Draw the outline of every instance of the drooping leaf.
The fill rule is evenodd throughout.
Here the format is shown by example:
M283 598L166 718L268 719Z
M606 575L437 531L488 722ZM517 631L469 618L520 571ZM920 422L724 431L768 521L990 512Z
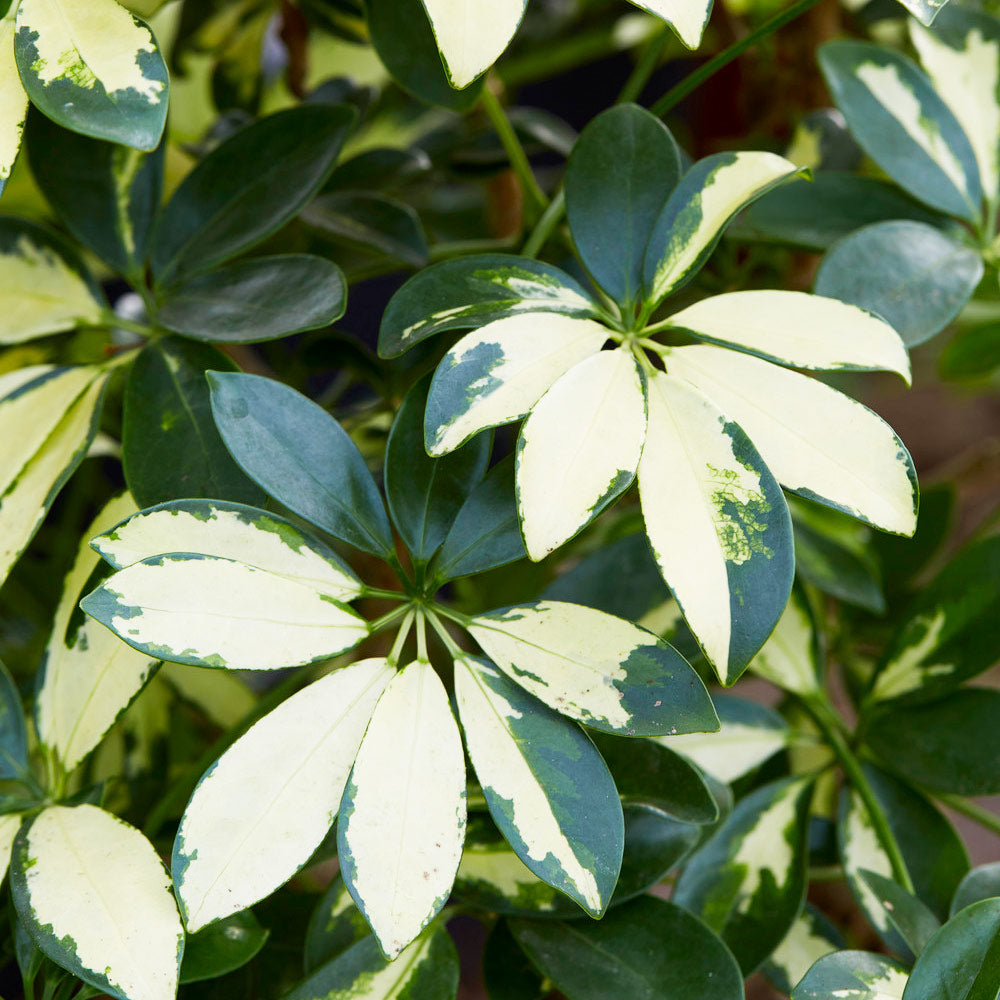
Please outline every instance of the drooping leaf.
M796 920L783 940L765 963L762 970L769 981L783 994L790 994L814 964L822 958L845 947L845 941L836 926L819 910L807 902L802 912Z
M302 689L254 725L205 773L187 806L173 848L173 876L187 928L192 933L218 919L236 913L273 892L306 863L329 830L364 732L379 697L393 675L392 668L382 659L368 659L339 670Z
M773 632L750 665L751 671L785 690L808 696L820 690L822 674L822 661L815 619L806 594L799 588L793 588L787 605Z
M310 918L304 944L304 971L308 975L345 951L363 938L371 936L371 931L365 919L355 905L342 877L338 875L331 883L314 909Z
M915 956L919 956L930 939L941 927L940 921L921 901L896 883L893 879L861 868L858 874L881 904L889 922Z
M18 74L13 47L16 8L12 4L0 20L0 194L4 188L10 175L19 150L28 106L28 97L24 90Z
M223 919L187 938L180 973L180 982L184 984L218 978L238 969L252 960L264 945L270 932L263 928L250 910L244 910Z
M60 966L119 1000L172 1000L176 994L184 937L168 875L153 847L139 831L93 805L85 804L74 807L49 806L23 826L15 842L11 873L12 892L18 915L41 950Z
M981 900L993 897L1000 897L1000 862L994 862L978 866L970 870L960 883L951 902L949 916L953 916L970 905Z
M848 950L825 956L811 968L791 993L792 1000L883 1000L901 1000L907 980L907 970L897 962L884 956L861 951Z
M20 78L33 104L59 124L86 135L148 151L158 146L166 119L169 83L167 68L150 27L112 0L91 0L85 5L69 0L22 0L17 10L14 52Z

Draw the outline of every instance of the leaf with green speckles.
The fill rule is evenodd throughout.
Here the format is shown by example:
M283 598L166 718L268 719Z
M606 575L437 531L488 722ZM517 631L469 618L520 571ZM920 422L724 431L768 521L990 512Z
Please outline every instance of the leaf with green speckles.
M31 101L48 116L63 126L83 134L143 150L153 150L160 141L167 115L169 78L162 54L148 25L111 0L21 0L17 11L14 50L19 75Z
M791 993L792 1000L901 1000L907 980L906 969L896 961L882 955L859 951L842 951L822 957L806 974Z
M495 823L527 867L539 878L570 896L594 917L605 911L619 876L624 844L622 808L609 770L591 742L573 722L556 714L522 690L487 661L465 657L455 661L455 691L467 749Z
M512 680L553 709L594 728L621 735L642 736L717 730L717 719L704 684L682 656L655 635L624 620L596 610L577 605L545 600L494 611L473 618L466 627L486 653Z

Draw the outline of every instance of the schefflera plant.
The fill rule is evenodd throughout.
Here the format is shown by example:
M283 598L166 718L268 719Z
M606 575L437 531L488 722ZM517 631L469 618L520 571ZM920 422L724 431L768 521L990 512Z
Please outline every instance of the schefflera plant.
M708 661L725 684L734 683L771 632L788 600L794 569L792 529L781 486L847 513L883 530L909 536L916 525L917 487L913 463L899 438L875 413L838 391L798 371L890 370L909 380L909 358L897 333L879 317L834 299L793 291L734 291L695 302L657 321L655 315L666 298L679 292L703 267L730 218L756 198L802 173L780 156L762 152L718 153L682 172L680 151L665 125L637 106L624 105L598 116L582 133L570 157L565 182L566 209L576 249L597 288L593 294L554 266L523 257L493 255L442 262L407 281L389 304L380 331L379 353L389 358L442 331L473 327L440 361L429 391L424 430L428 454L445 456L485 429L526 417L516 447L517 510L528 556L540 560L578 533L638 479L642 514L655 557Z
M205 773L184 813L173 850L173 879L187 929L192 933L269 895L307 863L337 818L337 844L344 881L388 959L399 956L444 907L457 872L466 827L466 776L463 744L445 685L429 658L428 625L447 652L464 742L493 820L529 870L598 918L605 910L617 881L623 853L623 808L607 765L577 721L608 734L646 736L716 730L719 722L704 685L682 656L657 636L615 616L569 603L537 601L469 617L447 606L436 596L446 581L512 562L524 555L514 507L510 459L487 470L493 437L487 432L441 460L428 457L421 446L428 379L415 384L396 416L387 444L385 480L389 514L360 452L335 419L295 390L260 376L224 372L210 375L215 422L236 463L268 494L318 531L385 561L400 578L402 591L369 588L320 538L263 509L215 500L176 500L137 513L92 542L116 572L81 602L84 610L148 656L204 667L259 670L303 666L341 654L382 629L398 627L390 654L352 662L311 683L260 720ZM398 606L370 624L347 604L363 596L393 600ZM462 649L445 623L465 629L487 657ZM408 552L409 573L394 548L393 525ZM416 632L415 657L402 659L411 628Z

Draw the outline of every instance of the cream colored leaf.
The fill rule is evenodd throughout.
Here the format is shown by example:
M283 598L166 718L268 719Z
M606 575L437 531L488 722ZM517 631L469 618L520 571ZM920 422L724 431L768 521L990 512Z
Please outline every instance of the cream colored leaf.
M12 3L11 8L0 21L0 192L9 177L19 150L28 104L28 98L21 84L13 53L14 19L16 3Z
M631 0L635 5L661 18L668 23L686 47L693 50L699 46L713 6L712 0Z

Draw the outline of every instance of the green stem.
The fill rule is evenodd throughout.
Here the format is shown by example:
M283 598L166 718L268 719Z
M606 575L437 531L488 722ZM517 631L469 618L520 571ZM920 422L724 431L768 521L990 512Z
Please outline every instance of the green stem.
M497 96L487 83L482 92L481 105L489 118L507 154L512 168L519 179L525 195L538 212L544 212L550 202L537 182L523 147Z
M412 609L408 603L401 605L372 622L369 626L370 633L374 634L390 625L396 621ZM403 599L403 595L399 595L398 599Z
M851 783L861 797L876 835L890 862L895 880L910 893L914 893L914 887L899 845L892 831L885 813L857 758L844 736L843 724L822 694L810 697L802 696L798 699L822 733Z
M427 619L431 626L437 634L446 648L453 658L457 658L462 656L463 652L456 644L447 630L434 611L427 609L426 614ZM442 607L438 606L435 610L449 618L455 619L453 614Z
M426 634L426 613L424 608L420 607L416 612L417 658L424 662L429 662Z
M147 339L157 336L157 331L148 324L121 318L111 310L102 310L102 322L96 326L102 329L108 327L116 327L133 332Z
M957 795L947 794L940 794L936 796L941 803L972 820L984 828L999 836L1000 836L1000 816L975 802Z
M370 587L364 584L360 597L369 598L380 598L401 601L406 600L406 594L401 591Z
M671 30L665 25L655 36L648 40L637 63L618 96L616 104L633 102L638 99L660 61L664 49L672 34Z
M561 185L526 241L521 256L536 258L562 219L565 214L565 190Z
M406 607L406 614L392 647L387 657L389 663L395 665L397 662L410 631L415 616L415 612L412 607Z
M664 94L650 109L654 115L661 117L673 108L708 79L748 49L796 18L817 4L820 0L798 0L793 5L771 17L744 38L738 40L717 54Z

